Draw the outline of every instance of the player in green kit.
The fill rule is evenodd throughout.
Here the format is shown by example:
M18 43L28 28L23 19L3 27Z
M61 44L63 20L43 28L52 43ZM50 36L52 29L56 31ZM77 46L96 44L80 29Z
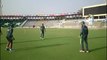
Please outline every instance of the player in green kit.
M88 48L88 40L87 42L88 34L88 27L86 26L84 21L82 21L81 26L80 38L80 42L81 48L80 52L85 52L85 50L88 54L89 51ZM84 48L84 42L85 44L86 50Z
M2 35L1 26L0 27L0 37Z
M7 36L6 36L8 43L7 42L6 50L11 52L12 50L14 37L13 36L13 24L11 24L8 28L7 32Z
M2 28L2 21L0 19L0 38L2 34L1 26Z
M42 22L42 25L40 27L40 37L43 41L45 33L46 30L44 24Z

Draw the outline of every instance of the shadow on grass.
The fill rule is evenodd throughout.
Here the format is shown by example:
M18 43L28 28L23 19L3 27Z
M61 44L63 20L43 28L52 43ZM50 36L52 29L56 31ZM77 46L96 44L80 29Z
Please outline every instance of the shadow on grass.
M100 36L98 37L90 37L87 39L97 39L102 38L106 38L106 36Z
M38 39L38 40L35 39L35 40L27 40L27 41L14 42L15 45L16 43L27 43L27 42L35 42L35 41L46 41L46 40L52 40L53 39L71 38L67 36L64 36L64 37L52 37L52 38L46 38L44 40ZM7 42L4 43L0 43L0 44L7 44ZM71 37L72 38L72 37Z
M59 37L53 37L45 38L46 40L57 39L69 38L72 38L72 36L63 36Z
M31 42L38 41L42 41L40 40L28 40L30 41L25 41L15 42L12 44L21 43ZM1 44L7 44L7 42L3 43L0 43Z
M104 47L95 48L90 50L90 52L97 51L97 50L106 49L107 47L107 46L102 46Z
M67 43L63 44L56 44L48 45L36 46L30 47L20 48L16 49L17 52L22 51L35 50L33 49L45 48L50 47L61 46L67 44Z

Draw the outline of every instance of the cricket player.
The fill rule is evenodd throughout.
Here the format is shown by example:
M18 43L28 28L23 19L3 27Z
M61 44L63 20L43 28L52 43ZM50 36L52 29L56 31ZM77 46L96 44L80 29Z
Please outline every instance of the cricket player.
M2 25L2 21L0 19L0 37L2 34L2 30L1 29Z
M6 37L8 42L6 48L6 50L11 52L12 50L14 37L13 36L13 24L11 24L8 29L7 32L7 36Z
M40 27L40 35L41 33L40 37L43 41L44 37L44 34L46 30L44 24L42 22L42 25Z
M1 26L0 27L0 37L2 35Z
M88 22L91 27L92 27L93 23L94 23L94 19L92 15L89 15L88 21L90 22Z
M88 35L88 30L87 26L86 26L84 21L81 22L81 27L80 38L81 38L80 42L81 48L80 52L87 52L88 53L89 52L88 47L88 43L87 39ZM84 42L86 46L85 45L86 49L86 51L84 48Z

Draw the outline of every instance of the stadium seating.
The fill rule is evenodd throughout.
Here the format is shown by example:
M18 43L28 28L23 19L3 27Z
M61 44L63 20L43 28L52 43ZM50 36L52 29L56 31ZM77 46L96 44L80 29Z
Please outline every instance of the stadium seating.
M7 24L14 23L16 27L25 27L23 28L28 27L26 28L31 27L35 26L35 28L39 28L43 22L45 24L46 28L80 28L80 23L81 21L85 21L84 19L71 19L67 20L66 18L66 20L62 19L63 20L0 20L3 22L2 25L3 27L7 27L9 25ZM98 20L94 21L93 26L93 28L97 28L106 27L106 24L107 22L103 21L96 21ZM87 22L86 20L86 25L90 28L92 28L92 26L90 26L88 20ZM0 24L1 24L1 23L0 22Z

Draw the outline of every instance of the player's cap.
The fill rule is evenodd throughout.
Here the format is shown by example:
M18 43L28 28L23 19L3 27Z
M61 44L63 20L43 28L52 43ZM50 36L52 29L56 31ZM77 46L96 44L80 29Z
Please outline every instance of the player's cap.
M44 25L44 23L41 24Z

